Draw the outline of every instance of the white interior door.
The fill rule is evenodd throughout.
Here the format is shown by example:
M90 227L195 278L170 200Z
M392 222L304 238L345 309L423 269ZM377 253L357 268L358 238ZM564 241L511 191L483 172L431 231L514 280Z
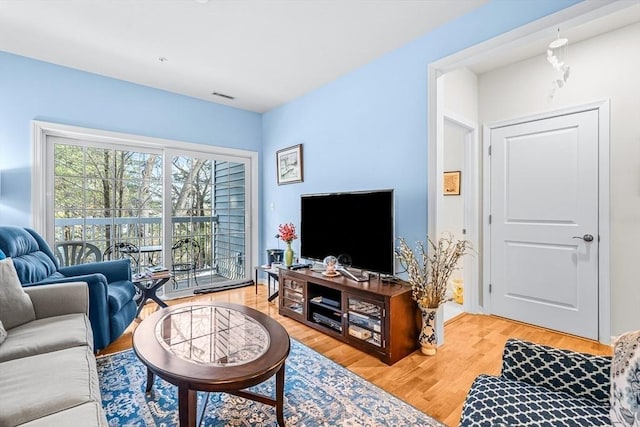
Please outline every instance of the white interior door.
M592 339L598 338L598 110L590 110L491 129L490 184L490 211L491 215L490 236L490 307L493 314Z

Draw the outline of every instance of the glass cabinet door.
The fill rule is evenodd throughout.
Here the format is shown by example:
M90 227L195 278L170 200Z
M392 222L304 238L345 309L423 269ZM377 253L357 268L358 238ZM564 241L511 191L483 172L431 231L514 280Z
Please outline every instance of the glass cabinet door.
M284 277L281 276L281 281L280 290L281 294L280 299L280 304L281 308L289 311L293 314L296 314L302 317L304 313L304 304L305 300L304 295L304 282L299 281Z
M348 312L347 310L348 332L349 336L360 340L370 344L376 347L382 347L384 334L383 328L384 306L377 302L368 301L358 297L347 296Z

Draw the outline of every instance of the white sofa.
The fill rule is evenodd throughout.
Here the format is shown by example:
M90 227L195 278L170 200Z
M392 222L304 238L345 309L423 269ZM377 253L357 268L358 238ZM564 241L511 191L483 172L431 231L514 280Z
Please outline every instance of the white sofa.
M6 339L0 344L0 427L21 425L28 426L66 427L71 426L108 426L102 406L95 357L93 351L93 338L88 316L89 299L88 286L83 282L24 287L31 300L36 319L7 329ZM11 324L6 310L0 317L3 322Z

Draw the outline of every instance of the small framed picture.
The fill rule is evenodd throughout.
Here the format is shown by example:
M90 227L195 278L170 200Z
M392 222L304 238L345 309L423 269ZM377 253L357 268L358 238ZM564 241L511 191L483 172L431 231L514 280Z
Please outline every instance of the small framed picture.
M461 177L461 171L450 171L448 172L444 172L443 183L443 193L445 196L452 195L460 195Z
M303 182L303 158L302 143L294 146L279 150L276 153L277 169L277 181L279 185Z

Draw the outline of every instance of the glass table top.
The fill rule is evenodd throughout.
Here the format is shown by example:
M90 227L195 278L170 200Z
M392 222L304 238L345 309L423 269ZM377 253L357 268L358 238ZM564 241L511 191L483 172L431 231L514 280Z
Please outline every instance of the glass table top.
M262 325L252 318L239 311L229 308L206 305L195 305L175 310L160 318L155 328L156 338L165 349L181 359L197 364L213 366L232 366L246 364L258 358L266 352L270 344L269 332Z

